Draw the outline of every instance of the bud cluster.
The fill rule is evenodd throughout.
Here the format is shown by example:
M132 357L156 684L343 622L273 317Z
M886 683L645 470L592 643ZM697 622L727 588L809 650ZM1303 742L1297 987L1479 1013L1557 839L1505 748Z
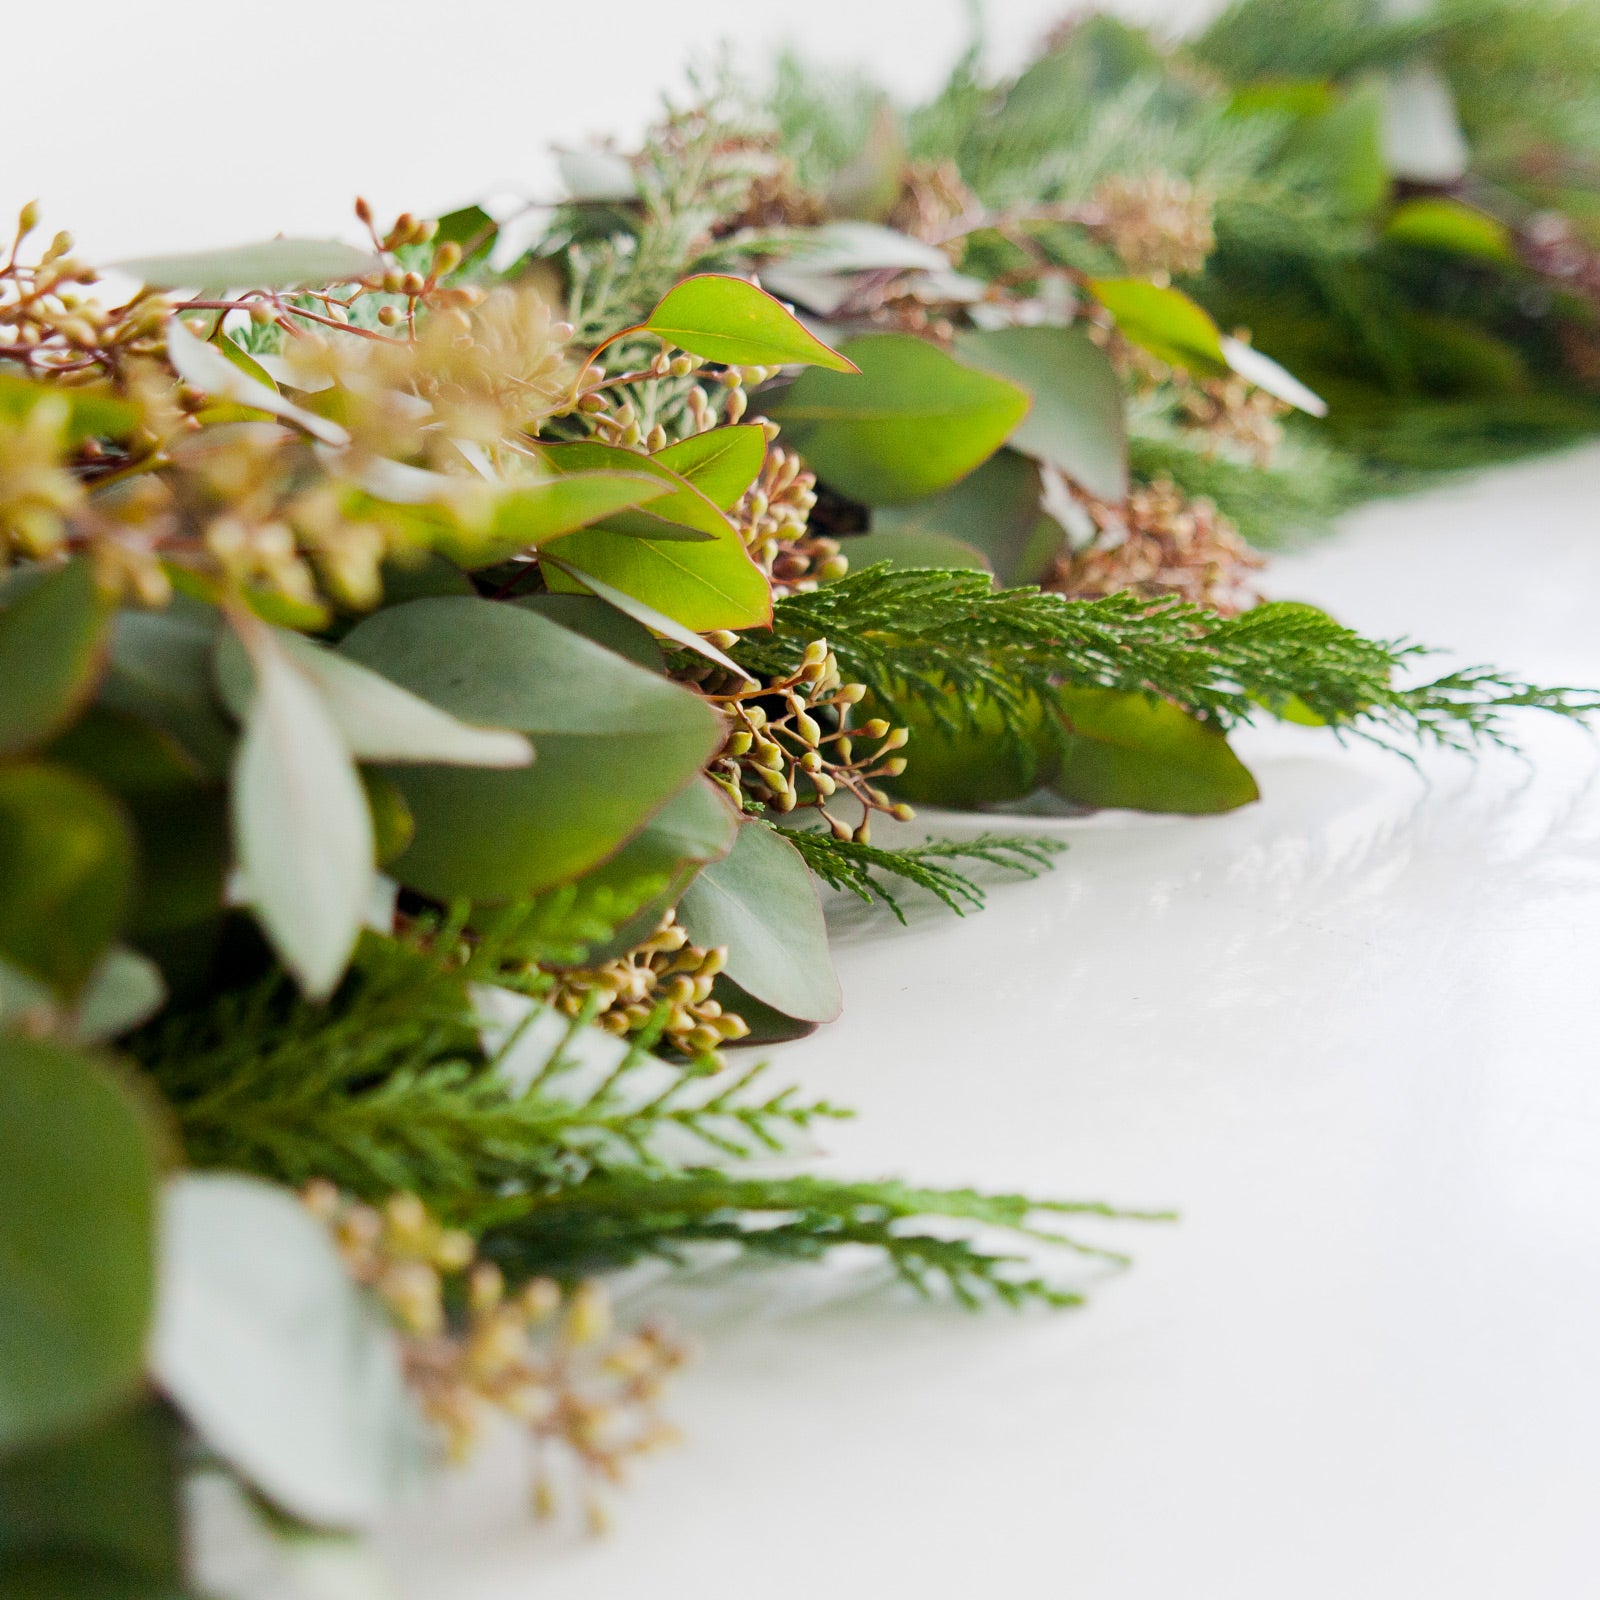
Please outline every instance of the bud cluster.
M541 1450L534 1508L542 1514L554 1509L553 1456L562 1457L583 1484L586 1516L597 1532L606 1524L601 1484L621 1481L628 1460L676 1439L657 1409L665 1381L688 1358L688 1350L657 1324L614 1335L610 1301L601 1285L589 1280L567 1291L552 1279L535 1278L512 1292L496 1265L480 1259L470 1235L440 1226L414 1194L397 1194L378 1209L355 1201L320 1179L303 1190L303 1202L328 1227L348 1272L377 1295L397 1326L407 1380L456 1461L469 1456L489 1415L499 1413L526 1427Z
M1109 246L1132 274L1143 276L1188 276L1201 272L1216 243L1213 196L1179 176L1154 171L1135 178L1121 175L1106 177L1095 189L1081 217L1091 233Z
M769 576L778 595L814 589L818 583L843 576L849 567L836 541L810 532L807 519L816 502L816 475L805 469L797 454L770 441L759 477L730 513L757 565ZM775 425L766 424L771 430L769 440L776 432Z
M1230 445L1242 450L1258 468L1269 468L1284 437L1281 419L1292 407L1237 375L1180 383L1180 412L1185 426L1206 436L1213 446Z
M1225 615L1234 615L1257 602L1252 576L1264 562L1209 499L1188 498L1165 476L1133 488L1123 506L1115 506L1080 495L1099 532L1090 546L1062 557L1044 587L1078 598L1096 598L1126 590L1151 596L1176 595Z
M571 1017L587 1015L606 1031L621 1036L635 1035L654 1025L665 1009L661 1041L686 1057L699 1058L714 1054L721 1045L746 1037L750 1030L742 1018L725 1011L712 994L715 979L726 963L726 947L704 949L694 946L670 909L650 937L619 958L594 968L558 970L546 998L556 1009Z
M730 732L707 773L743 808L761 805L785 814L801 807L816 808L837 838L868 842L872 812L880 811L906 821L913 815L910 806L892 800L873 780L900 776L907 762L898 752L908 743L909 732L877 717L853 728L850 711L868 695L866 685L842 683L836 659L823 639L808 644L797 672L766 684L708 681L714 669L690 668L691 675L701 678L708 697L728 714ZM853 823L829 810L847 795L859 804L861 816Z

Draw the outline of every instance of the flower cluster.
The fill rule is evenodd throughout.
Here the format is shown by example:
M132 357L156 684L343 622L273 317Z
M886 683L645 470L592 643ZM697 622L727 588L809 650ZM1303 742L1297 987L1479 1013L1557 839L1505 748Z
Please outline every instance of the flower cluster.
M546 998L557 1010L570 1017L586 1016L608 1032L623 1036L641 1033L662 1017L660 1041L681 1054L695 1059L713 1054L720 1046L744 1038L750 1030L742 1018L724 1011L712 988L727 959L726 948L696 948L670 909L650 937L624 955L594 968L556 970Z
M563 1456L584 1484L586 1517L597 1532L606 1522L600 1485L621 1481L628 1460L676 1439L657 1409L665 1379L687 1360L688 1349L657 1324L616 1336L607 1293L592 1280L567 1291L552 1279L534 1278L513 1293L496 1266L479 1258L471 1236L441 1226L414 1194L395 1195L381 1209L354 1201L320 1180L302 1191L305 1205L328 1226L348 1272L378 1296L399 1329L407 1378L454 1460L469 1455L489 1414L505 1415L527 1428L541 1450L534 1508L543 1514L555 1508L555 1456Z
M909 732L878 717L852 728L850 710L867 697L866 685L842 683L837 661L824 639L806 646L800 667L794 673L766 684L705 682L703 692L729 716L730 733L707 773L742 807L765 806L786 814L800 807L816 807L836 838L868 842L872 812L880 811L906 821L913 815L910 806L892 800L873 780L900 776L907 760L896 753L908 743ZM861 814L853 823L829 810L847 795L859 803Z
M1187 276L1199 273L1216 245L1213 198L1182 177L1154 171L1135 178L1118 175L1107 177L1098 184L1082 217L1090 232L1109 246L1132 274Z

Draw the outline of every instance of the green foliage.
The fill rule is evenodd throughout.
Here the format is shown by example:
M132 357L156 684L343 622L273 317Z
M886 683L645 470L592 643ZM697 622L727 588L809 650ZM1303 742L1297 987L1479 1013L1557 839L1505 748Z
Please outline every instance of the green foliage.
M131 1398L139 1382L154 1286L156 1139L143 1106L94 1059L59 1045L0 1035L0 1259L6 1263L0 1278L0 1454L82 1427Z
M0 757L42 745L51 735L61 730L89 698L103 665L109 611L98 592L88 563L79 559L41 577L39 581L0 610L0 680L7 688L0 706Z
M853 363L822 343L773 297L742 279L716 274L698 274L679 283L664 296L642 327L668 344L705 358L733 365L806 364L849 374L856 370Z
M778 603L771 637L743 636L734 654L750 671L792 671L808 640L826 636L846 676L863 681L896 722L922 708L942 727L972 726L972 705L992 704L1014 728L1059 684L1150 692L1227 727L1299 700L1329 725L1369 737L1401 736L1461 749L1482 741L1507 743L1504 712L1525 706L1575 716L1598 708L1600 699L1587 691L1533 686L1488 668L1468 668L1417 684L1396 681L1406 665L1429 652L1419 645L1368 640L1309 605L1277 601L1227 619L1174 600L1151 602L1130 594L1076 601L1030 589L994 590L985 575L966 572L894 571L880 566Z
M681 1261L696 1244L736 1245L746 1258L783 1262L816 1260L839 1247L864 1246L879 1254L897 1277L922 1295L947 1294L969 1309L988 1303L1075 1305L1079 1294L1040 1274L1030 1256L995 1251L947 1224L1007 1232L1025 1242L1062 1248L1115 1263L1126 1259L1036 1220L1053 1217L1162 1220L1166 1214L1123 1212L1098 1203L1040 1202L1024 1196L920 1189L892 1181L848 1182L813 1177L752 1177L691 1170L662 1179L624 1172L555 1193L485 1202L472 1221L483 1230L484 1251L511 1269L572 1275L618 1267L649 1256Z
M906 920L902 905L883 879L887 876L926 890L958 915L984 909L986 893L975 879L947 864L953 861L981 864L1034 878L1053 864L1054 857L1066 849L1065 843L1046 837L980 835L971 840L934 840L900 849L887 849L853 839L840 839L819 830L779 828L779 832L796 847L813 873L830 887L852 893L865 902L882 902L903 925Z

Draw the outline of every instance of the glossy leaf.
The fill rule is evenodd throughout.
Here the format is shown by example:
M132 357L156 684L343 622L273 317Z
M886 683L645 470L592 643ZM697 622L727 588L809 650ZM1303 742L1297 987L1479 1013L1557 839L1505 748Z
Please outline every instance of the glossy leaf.
M211 397L272 415L292 424L325 443L338 446L348 443L348 434L343 427L292 402L234 365L223 353L190 333L176 316L167 325L167 353L172 366L185 383Z
M143 1115L127 1091L92 1059L56 1044L0 1036L0 1298L0 1454L89 1423L132 1394L140 1379L152 1292L154 1149Z
M1067 735L1063 755L1052 785L1060 796L1086 805L1189 814L1224 812L1260 798L1254 778L1233 752L1221 731L1205 724L1170 703L1139 694L1106 689L1074 688L1058 691L1058 710Z
M896 796L915 803L968 811L1022 799L1049 783L1055 772L1061 742L1058 724L1042 703L1035 703L1023 719L1001 713L987 697L968 697L961 725L952 729L936 720L928 703L917 707L914 715L897 717L910 731L908 770L889 785ZM870 696L859 709L863 717L877 713Z
M1078 329L1047 326L1026 326L959 333L955 352L969 364L1015 382L1032 397L1032 407L1010 438L1012 447L1050 463L1098 499L1120 503L1126 496L1128 484L1127 445L1122 388L1105 354Z
M754 483L764 463L767 447L765 431L754 423L712 428L657 450L651 460L677 474L724 512L732 508Z
M815 337L780 302L744 279L718 274L700 274L681 281L660 301L643 327L669 344L711 361L734 365L810 365L850 374L856 369L850 360Z
M1400 203L1383 228L1384 237L1400 243L1504 265L1514 265L1516 256L1512 231L1497 218L1446 196L1419 196Z
M440 598L383 611L361 623L342 643L341 651L465 720L517 729L531 736L538 758L527 770L501 772L398 767L390 771L417 823L416 840L390 870L404 884L443 899L459 895L486 902L516 900L577 877L611 855L693 779L722 739L722 720L701 698L528 609L481 600Z
M489 565L519 551L535 548L566 534L670 495L671 486L646 470L583 471L549 482L511 488L497 498L489 528L481 533L467 525L459 535L435 539L435 549L469 568ZM678 532L673 537L692 537Z
M593 574L547 555L544 565L548 579L550 569L557 569L567 578L578 582L597 597L653 632L671 640L682 648L703 656L748 682L756 681L724 652L696 633L645 603L612 586Z
M0 1460L0 1600L175 1600L181 1591L184 1555L179 1503L178 1430L173 1417L156 1403L146 1400L70 1436Z
M332 240L277 238L254 244L171 255L128 258L110 264L113 268L155 289L277 289L320 286L361 277L381 269L383 263L371 252Z
M338 983L358 936L372 887L375 851L371 819L351 754L317 687L265 626L255 622L241 636L255 673L255 689L235 761L231 795L234 844L250 902L280 958L309 996L325 997Z
M881 334L854 340L845 348L861 367L859 378L814 371L805 373L769 408L811 465L836 490L872 505L915 500L942 490L974 469L1002 445L1028 412L1028 396L1016 385L960 363L930 343L907 335Z
M829 1021L838 1015L842 1001L815 881L794 847L762 822L750 821L741 824L733 849L725 859L705 868L683 896L677 915L693 942L702 947L727 947L727 976L763 1003L789 1017L805 1021Z
M0 768L0 956L70 999L80 990L128 917L134 883L134 840L125 813L99 786L66 768L38 763Z
M67 387L57 383L46 383L8 371L0 373L0 414L16 419L26 417L43 399L65 410L65 438L69 444L76 445L91 437L120 438L132 432L139 422L139 412L135 406L115 396L106 384L97 384Z
M1004 585L1038 583L1050 570L1066 538L1058 524L1040 511L1043 488L1039 467L1032 459L1006 447L946 491L908 504L873 508L872 535L921 532L953 538L980 553ZM842 547L857 569L869 559L856 554L858 544L850 539Z
M272 636L279 649L311 681L348 752L362 762L429 763L483 767L524 767L533 759L533 749L523 734L471 726L336 651L290 631L274 630ZM254 695L254 674L244 648L233 634L219 639L216 666L222 696L241 721L247 720Z
M415 1475L420 1426L403 1380L397 1342L380 1307L350 1278L326 1229L291 1192L254 1179L230 1174L187 1174L169 1183L163 1205L159 1298L151 1349L153 1375L207 1444L277 1505L306 1521L325 1526L362 1526L374 1519Z
M1113 318L1123 336L1169 365L1205 375L1223 372L1228 368L1217 327L1208 313L1180 290L1135 277L1090 280L1088 287Z
M109 610L98 591L89 562L81 557L47 573L0 611L0 757L41 746L70 720L91 695L103 667L108 636Z
M560 474L587 474L601 471L648 476L656 480L660 493L650 498L649 510L610 516L606 529L652 539L697 542L725 538L733 528L731 522L702 490L677 473L660 453L654 456L597 441L541 446L540 457L549 469Z

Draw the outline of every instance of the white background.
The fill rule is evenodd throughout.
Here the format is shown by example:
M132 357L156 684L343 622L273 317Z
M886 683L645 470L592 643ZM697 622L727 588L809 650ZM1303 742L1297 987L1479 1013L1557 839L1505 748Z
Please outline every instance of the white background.
M1052 877L998 890L982 918L919 917L912 929L840 912L844 1021L778 1056L777 1070L863 1114L827 1136L830 1169L1181 1207L1180 1225L1100 1230L1139 1259L1077 1314L974 1319L838 1297L839 1278L802 1272L716 1296L703 1359L676 1391L687 1446L644 1471L603 1543L528 1523L520 1457L501 1447L384 1540L407 1600L588 1600L1010 1595L1102 1600L1579 1600L1600 1588L1600 1064L1594 1042L1600 931L1600 768L1584 734L1526 720L1531 761L1428 759L1423 771L1296 729L1246 739L1265 799L1228 818L1182 821L1117 816L1049 826L1073 847ZM732 37L751 61L784 36L910 92L930 88L966 34L960 5L813 0L793 6L508 0L115 4L32 15L0 99L0 208L38 195L92 256L346 230L353 191L384 209L438 210L497 187L539 192L550 138L641 129L683 62ZM1590 451L1363 512L1336 543L1277 567L1270 583L1381 633L1413 632L1547 678L1600 684L1600 534L1593 512L1600 453ZM1057 8L1003 0L988 9L997 60L1013 60Z

